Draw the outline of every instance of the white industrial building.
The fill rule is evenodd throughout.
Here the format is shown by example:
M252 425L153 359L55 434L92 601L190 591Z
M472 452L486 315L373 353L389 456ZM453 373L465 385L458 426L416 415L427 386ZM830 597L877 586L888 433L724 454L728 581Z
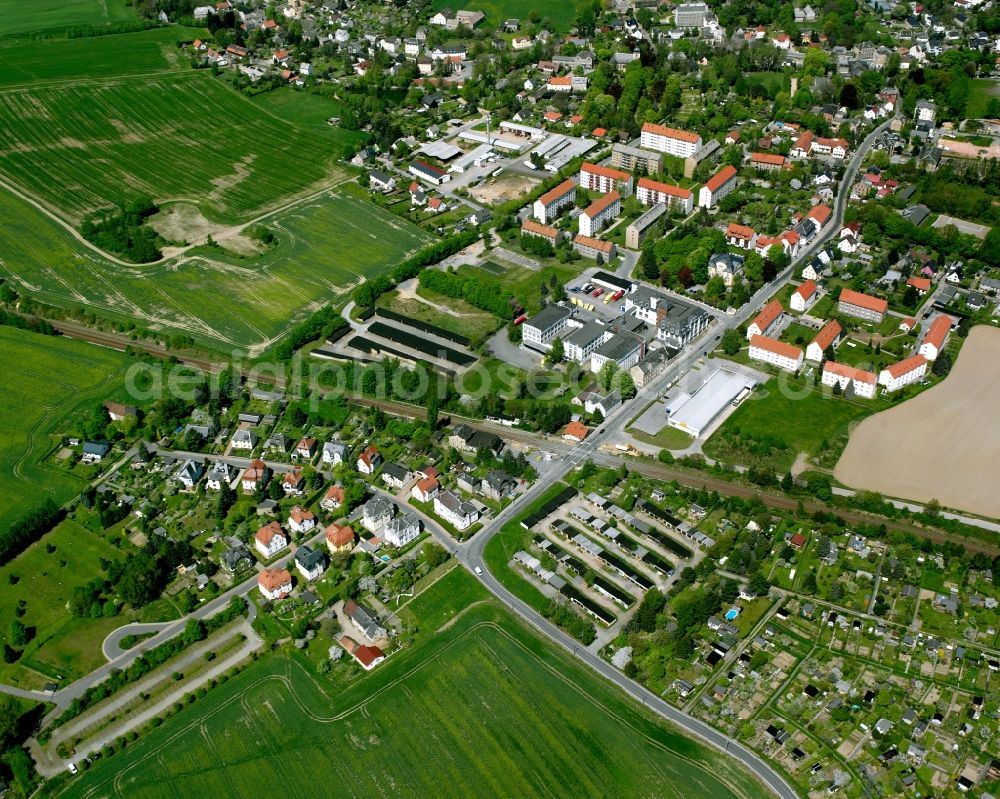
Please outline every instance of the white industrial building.
M718 367L698 389L690 393L684 392L671 402L667 410L667 422L669 426L682 430L697 438L701 436L720 415L746 389L752 389L754 382L743 375Z

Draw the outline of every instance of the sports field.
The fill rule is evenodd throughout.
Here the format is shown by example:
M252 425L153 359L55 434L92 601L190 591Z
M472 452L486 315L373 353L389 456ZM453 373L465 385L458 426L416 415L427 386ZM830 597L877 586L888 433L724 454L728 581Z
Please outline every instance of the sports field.
M480 604L414 648L394 655L374 672L330 699L301 665L279 654L264 658L120 754L102 762L58 795L65 798L128 797L134 799L185 796L289 795L295 797L489 797L540 796L571 799L602 796L722 799L767 795L733 763L653 721L613 689L520 628L493 606Z
M84 307L110 319L134 320L143 327L188 334L208 347L258 352L314 309L344 296L361 278L383 273L431 239L424 231L347 192L333 191L274 216L267 221L279 242L258 256L241 260L220 249L199 248L177 258L151 266L119 266L86 249L60 226L23 201L0 189L0 276L41 301L62 307ZM30 228L32 237L22 236Z
M64 425L66 419L121 391L123 373L129 362L123 354L69 339L42 335L0 326L0 394L3 398L3 411L0 415L0 527L20 517L49 496L59 506L81 490L82 481L60 469L40 462L60 443L51 436Z
M32 0L28 3L21 0L0 0L0 37L33 32L57 32L76 26L97 26L120 22L136 20L137 15L126 0Z
M100 644L109 632L128 621L123 617L84 619L73 616L65 609L74 589L103 574L100 565L101 557L109 561L123 558L123 553L72 519L67 519L14 559L0 568L0 618L13 620L18 602L24 599L26 606L21 620L32 632L32 638L17 663L0 665L0 681L29 688L41 688L46 679L64 678L70 680L83 675L105 663Z
M981 325L973 329L964 344L954 367L944 381L916 397L863 421L851 434L849 443L835 469L836 478L850 487L881 492L889 496L925 502L935 498L945 506L995 518L1000 516L1000 496L996 489L1000 476L1000 425L996 412L996 398L1000 389L1000 329Z
M287 122L200 70L178 73L116 79L112 81L29 85L0 91L0 117L12 121L0 142L0 172L74 224L88 213L146 194L158 201L183 199L197 204L208 219L241 223L307 192L315 184L337 178L336 160L344 154L345 133L328 125L325 131L308 130Z

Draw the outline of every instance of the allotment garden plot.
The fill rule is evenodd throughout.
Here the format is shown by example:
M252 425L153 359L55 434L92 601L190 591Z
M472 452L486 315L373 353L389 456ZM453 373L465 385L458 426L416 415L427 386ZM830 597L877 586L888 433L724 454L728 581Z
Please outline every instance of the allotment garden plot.
M232 222L246 221L317 184L337 177L333 162L343 154L336 129L331 128L327 136L305 131L272 115L206 73L192 72L88 84L28 86L0 92L0 119L13 120L0 143L0 172L74 223L92 211L148 194L156 200L186 200L196 203L207 217Z
M414 226L353 195L334 190L277 215L268 221L279 243L253 259L240 259L219 248L200 248L178 258L154 265L129 267L116 265L85 249L61 227L28 204L0 190L0 241L6 242L0 258L0 278L8 279L15 288L58 307L81 307L116 320L133 320L141 326L189 335L202 344L257 352L317 307L339 300L364 278L383 273L428 242L429 236ZM34 232L30 238L19 234L27 227Z

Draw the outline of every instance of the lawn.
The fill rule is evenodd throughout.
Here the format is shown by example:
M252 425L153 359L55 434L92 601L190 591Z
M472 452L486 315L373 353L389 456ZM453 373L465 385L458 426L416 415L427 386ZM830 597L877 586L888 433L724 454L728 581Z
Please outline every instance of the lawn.
M71 79L77 81L91 78L95 81L113 80L124 76L155 73L171 69L190 69L188 59L177 46L178 41L192 38L195 33L187 29L173 26L105 37L34 40L16 39L0 40L0 60L5 66L0 75L0 89L21 84L34 84L35 89L41 82ZM7 0L0 0L1 7Z
M27 3L20 0L0 0L0 37L36 32L57 33L72 27L89 27L136 20L138 16L126 0L33 0Z
M47 496L60 506L82 489L84 481L45 460L61 441L52 434L65 432L69 417L82 410L87 410L110 396L122 399L123 375L130 361L122 354L82 342L37 334L0 326L0 393L4 398L4 410L0 417L0 527L5 526L39 504Z
M861 400L851 401L833 396L811 384L788 384L786 379L770 378L762 391L753 393L707 441L703 448L706 455L725 461L772 468L783 473L790 468L799 452L815 455L836 439L845 438L851 423L873 412L875 408ZM784 448L773 446L775 442L783 442Z
M479 28L495 28L509 18L517 18L524 24L528 19L529 12L537 11L542 20L549 19L548 29L558 32L568 32L574 23L576 11L576 3L572 0L469 0L458 7L444 0L433 0L431 7L435 11L447 7L481 11L486 15L486 19Z
M966 104L965 117L971 119L985 118L994 115L990 110L991 100L1000 98L1000 90L995 79L986 78L973 80L971 90Z
M695 440L691 435L677 428L668 426L664 420L664 426L657 434L651 435L634 428L630 428L626 431L637 440L642 442L672 450L683 450L690 446Z
M47 679L57 680L61 676L70 681L105 663L101 650L101 642L111 630L127 622L124 618L81 619L70 615L65 607L74 589L101 575L100 560L122 559L122 553L72 519L67 519L11 561L0 568L0 618L13 620L19 600L26 600L26 607L21 620L34 634L17 664L0 666L0 678L3 682L39 689Z
M187 334L208 347L258 351L321 304L339 301L361 280L385 272L432 239L427 233L363 200L336 189L270 218L267 224L277 237L277 244L252 259L239 258L222 249L205 247L153 266L121 267L83 249L64 229L15 196L0 190L0 241L4 242L0 273L21 291L58 307L82 307L114 320L133 320L145 327Z
M247 221L320 184L329 184L341 176L334 164L356 137L329 125L322 132L287 122L202 70L120 79L98 83L52 84L0 92L0 118L11 120L0 143L0 172L53 207L74 224L90 212L147 194L155 199L184 200L195 204L208 219L229 223Z
M297 661L278 653L264 658L121 753L101 762L56 795L68 798L96 795L151 799L176 795L237 796L245 785L264 795L300 786L293 795L352 797L380 795L454 797L577 796L763 797L766 793L735 765L648 716L623 695L521 627L493 603L478 606L388 660L373 672L330 697ZM447 603L450 585L429 592Z
M264 92L254 96L252 102L264 110L284 120L300 127L320 132L324 136L329 136L331 131L344 140L351 143L365 141L366 135L360 131L352 131L329 125L327 119L340 116L343 112L342 106L330 97L308 93L287 87L276 90Z

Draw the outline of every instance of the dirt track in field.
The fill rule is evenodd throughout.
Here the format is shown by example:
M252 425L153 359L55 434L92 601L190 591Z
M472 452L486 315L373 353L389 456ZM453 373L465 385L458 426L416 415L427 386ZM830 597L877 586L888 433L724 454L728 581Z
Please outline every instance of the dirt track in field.
M971 332L949 377L942 383L896 407L865 419L856 427L835 470L836 479L853 488L877 491L886 495L921 502L937 499L944 506L995 518L1000 517L1000 416L997 412L1000 393L1000 330L990 326L977 326Z

